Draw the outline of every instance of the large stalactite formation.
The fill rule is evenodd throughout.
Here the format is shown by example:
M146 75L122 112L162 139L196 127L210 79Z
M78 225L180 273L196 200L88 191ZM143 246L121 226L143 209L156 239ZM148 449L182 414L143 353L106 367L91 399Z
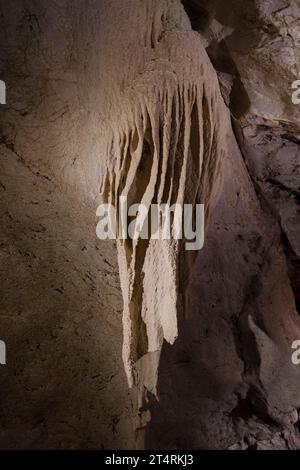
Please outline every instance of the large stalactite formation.
M133 59L121 64L117 59L110 71L109 83L113 89L106 87L102 89L110 109L108 129L104 129L107 167L104 178L102 194L104 203L113 203L118 209L119 199L126 196L128 205L143 203L148 210L151 204L204 204L207 217L220 189L221 165L225 152L226 113L215 72L210 63L200 38L191 28L182 5L175 1L133 3L128 14L140 23L135 25L126 23L126 30L122 32L123 43ZM164 339L172 344L177 336L177 317L180 270L184 270L184 266L180 265L180 243L175 240L130 240L118 241L119 267L124 303L124 337L123 356L129 384L145 385L152 393L156 393L156 375L161 347ZM132 41L132 33L138 26L143 48ZM182 60L188 49L189 53L188 59ZM151 368L146 364L151 361Z

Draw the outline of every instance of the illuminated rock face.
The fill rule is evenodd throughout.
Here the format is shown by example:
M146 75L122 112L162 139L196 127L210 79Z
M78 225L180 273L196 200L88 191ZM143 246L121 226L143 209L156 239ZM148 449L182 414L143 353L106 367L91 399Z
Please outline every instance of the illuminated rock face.
M182 5L176 1L147 1L140 5L128 1L126 13L136 24L126 22L120 35L116 38L116 32L111 30L112 23L108 21L107 36L114 37L111 47L115 44L118 51L121 38L126 55L116 59L108 73L107 83L113 85L102 89L109 112L108 125L104 129L107 169L104 177L102 193L104 203L112 202L117 208L120 197L126 197L128 206L142 203L148 210L151 204L204 204L207 218L220 190L221 163L225 153L225 130L228 126L228 119L216 76L205 51L200 37L191 28ZM155 395L158 360L163 340L173 344L178 334L177 327L178 293L181 288L179 279L180 271L184 269L182 255L180 264L180 242L175 240L139 240L118 241L119 270L124 302L123 324L124 328L123 358L129 383L145 387ZM137 29L139 37L137 42L136 33Z
M146 430L146 445L141 434L137 445L152 448L299 448L299 368L291 363L291 343L300 338L299 305L299 109L290 103L290 84L299 77L298 8L296 0L287 7L285 0L259 1L224 0L82 0L61 2L25 0L0 4L4 27L0 29L0 79L6 81L7 105L0 107L1 119L1 255L4 260L1 276L1 338L7 345L7 359L0 390L3 409L0 433L0 448L134 448L137 430ZM187 253L177 242L151 240L137 243L96 240L94 215L99 202L117 202L119 195L127 195L130 202L205 203L207 231L203 251ZM159 395L159 403L147 391ZM231 112L234 133L229 125Z

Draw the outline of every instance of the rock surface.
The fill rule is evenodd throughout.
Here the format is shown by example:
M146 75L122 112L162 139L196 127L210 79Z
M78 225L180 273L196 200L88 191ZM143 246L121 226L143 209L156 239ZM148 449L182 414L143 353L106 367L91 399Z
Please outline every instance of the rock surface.
M299 2L295 0L182 0L144 0L137 9L137 0L123 0L55 1L16 0L8 3L0 0L0 76L7 84L7 105L0 106L1 124L1 286L0 335L7 345L7 365L0 369L0 396L2 401L0 448L147 448L272 449L299 449L300 367L291 364L291 342L300 338L299 306L300 302L299 173L300 107L291 103L291 83L299 77ZM195 260L182 259L178 269L186 288L178 291L182 308L177 309L177 328L165 307L165 329L179 335L173 345L164 342L158 366L159 355L163 334L154 347L132 357L131 323L127 329L127 342L122 333L122 297L118 277L116 244L96 239L96 209L107 169L111 172L116 161L108 159L107 144L122 145L115 135L133 137L137 96L145 97L153 86L157 94L171 90L174 77L183 85L195 62L212 82L215 93L219 95L214 67L224 101L217 99L212 115L220 112L229 150L222 156L224 187L209 221L204 249L198 252ZM122 362L122 340L131 347L126 360L140 358L138 368L140 390L129 390ZM169 123L159 102L147 107L158 134L162 122ZM149 306L160 281L151 276L143 288ZM152 329L153 315L148 313L148 328L157 334L162 325L160 314ZM145 189L145 181L137 177L134 199ZM151 155L152 147L139 144L140 156ZM150 262L159 267L159 254L151 252ZM158 367L158 400L152 395ZM187 194L192 189L193 179L188 177L185 187ZM209 188L219 187L215 172ZM192 78L199 88L202 78ZM121 262L121 278L131 271L123 270ZM114 194L111 178L109 194Z
M182 322L178 341L173 348L165 347L161 361L159 387L161 391L160 405L153 403L152 420L148 430L148 445L152 447L237 448L246 449L299 448L299 370L291 362L291 343L299 334L299 206L299 128L300 108L291 103L291 85L299 77L299 3L280 1L230 1L226 2L194 0L183 2L194 29L206 39L208 53L217 71L224 99L232 114L233 129L238 145L232 136L231 152L228 158L224 190L210 226L206 245L199 258L188 293L187 316Z

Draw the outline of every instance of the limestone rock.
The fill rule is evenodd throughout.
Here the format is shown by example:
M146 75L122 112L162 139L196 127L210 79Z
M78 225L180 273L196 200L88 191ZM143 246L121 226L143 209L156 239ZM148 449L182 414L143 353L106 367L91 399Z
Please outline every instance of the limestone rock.
M300 107L291 102L291 83L299 77L299 2L295 0L134 0L20 1L0 2L0 79L7 83L7 105L1 105L1 286L0 335L7 342L8 364L0 369L2 405L0 436L0 448L127 448L140 447L172 449L299 449L299 368L291 363L291 342L300 338L299 298L299 175ZM207 209L205 247L192 256L175 243L131 243L99 241L96 236L96 208L101 201L114 202L123 193L133 202L205 202ZM127 377L133 388L129 391L122 361L122 346Z

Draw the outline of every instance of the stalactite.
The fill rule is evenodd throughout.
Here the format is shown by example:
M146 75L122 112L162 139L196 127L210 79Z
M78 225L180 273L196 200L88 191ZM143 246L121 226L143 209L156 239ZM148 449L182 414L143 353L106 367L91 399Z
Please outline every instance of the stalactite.
M222 126L223 103L215 74L207 57L199 36L191 30L182 7L178 1L158 2L146 1L150 6L140 27L145 27L146 46L152 51L152 59L143 61L127 83L115 91L110 103L114 110L105 133L107 145L106 158L106 175L103 181L102 191L103 201L113 203L117 208L120 196L127 196L128 205L141 202L149 209L152 204L204 204L207 218L220 186L221 164L225 146L225 133ZM145 385L151 392L156 393L156 376L160 350L164 339L172 344L177 336L177 318L179 285L179 257L181 246L180 240L117 240L120 277L124 304L123 320L124 332L123 359L129 384ZM155 363L144 375L145 357L149 352ZM141 53L132 46L132 53L139 57ZM146 29L152 24L151 34Z

